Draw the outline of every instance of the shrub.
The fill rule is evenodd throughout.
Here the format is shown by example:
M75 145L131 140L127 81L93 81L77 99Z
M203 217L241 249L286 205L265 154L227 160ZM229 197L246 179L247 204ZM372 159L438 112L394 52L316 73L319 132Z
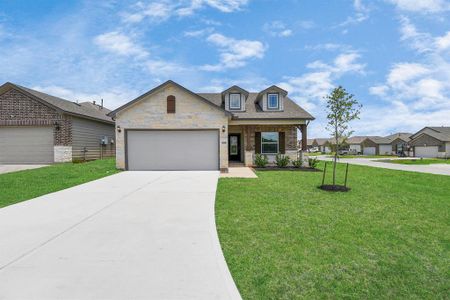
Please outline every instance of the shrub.
M301 159L296 159L298 160L293 160L292 163L295 168L301 168L303 164L303 160Z
M255 157L255 165L260 168L264 168L268 163L268 157L266 155L256 154Z
M317 158L308 158L308 163L310 168L316 168L316 167L318 163L319 162Z
M287 167L288 163L289 165L290 158L287 156L281 154L277 154L275 158L275 162L278 167L282 168Z

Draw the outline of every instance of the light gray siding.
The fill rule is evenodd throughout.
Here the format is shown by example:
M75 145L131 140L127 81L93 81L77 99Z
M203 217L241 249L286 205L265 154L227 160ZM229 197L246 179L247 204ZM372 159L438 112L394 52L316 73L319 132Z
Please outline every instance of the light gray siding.
M80 118L73 118L72 123L72 156L74 161L99 159L103 157L114 156L115 150L115 129L114 125ZM102 145L102 140L106 135L107 141L106 145Z

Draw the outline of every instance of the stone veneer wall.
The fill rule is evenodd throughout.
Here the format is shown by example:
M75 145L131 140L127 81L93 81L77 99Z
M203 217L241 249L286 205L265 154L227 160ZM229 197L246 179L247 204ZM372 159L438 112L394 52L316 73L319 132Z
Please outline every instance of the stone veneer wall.
M71 151L72 138L71 129L72 124L71 117L61 113L47 106L19 91L15 89L11 89L0 95L0 126L49 126L53 127L54 143L54 155L55 162L70 161L68 157L67 153ZM56 146L65 146L64 154L61 154L61 148ZM55 122L59 125L59 129L56 129Z
M116 127L120 126L121 132L116 131L116 166L121 169L125 169L125 129L218 129L220 133L220 168L224 170L228 168L228 116L222 111L204 102L194 95L174 85L170 84L165 87L157 91L122 111L117 114L116 119ZM176 100L176 113L172 114L167 113L167 104L166 100L169 95L175 96ZM180 145L180 152L182 150L185 145ZM225 132L222 132L222 126L225 126Z

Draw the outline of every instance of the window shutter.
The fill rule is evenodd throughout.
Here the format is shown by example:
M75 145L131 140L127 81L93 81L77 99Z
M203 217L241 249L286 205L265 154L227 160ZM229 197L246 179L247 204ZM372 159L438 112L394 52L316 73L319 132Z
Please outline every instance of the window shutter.
M260 154L261 152L261 132L255 132L255 152L256 154Z
M175 96L171 95L167 97L167 113L175 113L176 107Z
M281 154L285 154L285 132L279 132L279 151Z

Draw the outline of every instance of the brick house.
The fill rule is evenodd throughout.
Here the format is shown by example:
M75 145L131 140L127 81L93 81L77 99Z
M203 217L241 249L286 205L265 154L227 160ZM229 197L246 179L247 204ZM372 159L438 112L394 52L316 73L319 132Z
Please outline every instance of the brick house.
M116 162L118 168L131 170L227 170L230 163L240 163L248 166L253 165L256 154L266 154L272 163L276 154L280 153L296 159L298 151L297 142L297 130L302 131L302 149L307 150L307 125L314 118L287 96L287 92L275 85L259 92L249 92L237 86L233 86L220 93L195 93L170 80L120 107L109 114L116 120Z
M88 102L78 103L72 102L11 83L5 83L0 88L0 163L10 163L14 164L68 162L78 160L89 160L114 155L115 150L114 133L114 121L106 114L111 111L99 105Z

